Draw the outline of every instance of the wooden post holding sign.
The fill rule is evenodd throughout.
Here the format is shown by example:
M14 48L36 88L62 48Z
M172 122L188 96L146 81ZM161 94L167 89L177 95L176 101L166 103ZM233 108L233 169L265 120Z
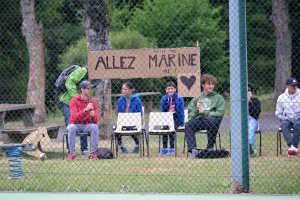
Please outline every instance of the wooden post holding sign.
M199 96L201 92L200 75L199 73L183 73L177 75L178 89L178 94L183 97L192 97Z
M118 79L141 78L158 78L166 76L176 76L180 73L200 73L200 49L197 47L192 47L190 48L179 48L157 49L143 49L125 50L91 51L88 53L89 77L91 79Z

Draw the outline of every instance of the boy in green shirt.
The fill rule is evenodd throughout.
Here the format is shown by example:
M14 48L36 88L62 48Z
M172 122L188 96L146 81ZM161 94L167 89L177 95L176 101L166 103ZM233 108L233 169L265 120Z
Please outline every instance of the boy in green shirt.
M198 153L197 149L196 142L195 132L202 130L207 130L207 136L208 140L207 149L213 149L214 145L216 141L216 137L220 124L225 112L225 102L224 98L220 95L213 91L214 87L218 80L213 76L209 74L205 74L201 76L201 86L203 90L199 97L194 97L191 101L188 106L188 117L189 121L185 125L186 135L188 150L192 152L191 159L195 159Z

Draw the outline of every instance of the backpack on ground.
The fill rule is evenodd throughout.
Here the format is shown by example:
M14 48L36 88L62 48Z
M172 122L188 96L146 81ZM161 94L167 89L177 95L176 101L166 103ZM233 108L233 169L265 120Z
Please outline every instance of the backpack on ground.
M110 149L106 148L98 148L96 152L95 152L97 155L99 159L113 159L114 157L113 153Z
M73 65L67 68L60 74L55 83L56 89L57 87L58 92L63 93L67 91L67 89L65 85L66 81L72 72L76 70L75 69L79 68L81 66L75 65Z
M198 149L198 153L197 158L204 159L210 159L221 158L225 158L229 157L229 151L228 151L223 148L219 150L209 149Z

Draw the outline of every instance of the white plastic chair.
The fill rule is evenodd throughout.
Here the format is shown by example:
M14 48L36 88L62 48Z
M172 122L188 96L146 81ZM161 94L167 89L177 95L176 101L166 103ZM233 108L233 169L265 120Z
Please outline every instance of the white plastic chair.
M129 136L136 135L139 137L139 141L140 157L142 157L143 142L141 142L143 138L143 132L142 121L142 117L141 112L136 112L138 113L119 113L118 116L116 129L114 131L112 135L112 139L114 142L116 146L116 157L118 157L118 146L115 135L124 136ZM134 129L130 130L127 130L126 127L131 127Z
M149 147L149 135L159 135L159 153L160 151L160 139L161 135L169 135L173 133L175 133L174 139L175 149L175 158L177 155L177 141L175 128L174 124L173 113L171 112L150 112L149 119L149 132L147 135L146 141L148 157L150 156Z

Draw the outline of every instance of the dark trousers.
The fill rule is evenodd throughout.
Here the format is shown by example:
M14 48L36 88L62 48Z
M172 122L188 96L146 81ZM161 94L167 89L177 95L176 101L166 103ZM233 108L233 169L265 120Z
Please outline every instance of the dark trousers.
M295 121L294 123L286 120L283 120L280 126L284 137L286 142L289 147L292 145L297 148L298 148L299 141L300 137L300 120ZM292 128L294 129L294 133L292 137L292 134L290 132L291 127Z
M175 133L171 133L170 135L163 135L162 138L163 144L163 148L167 148L168 144L168 136L170 140L170 148L174 149L174 143L175 137Z
M185 125L185 135L187 142L188 150L197 149L195 132L202 130L207 130L207 137L208 141L206 149L207 148L214 148L214 145L216 141L216 136L218 132L219 126L221 122L221 120L216 118L212 118L210 119L200 119L192 120L188 121Z

